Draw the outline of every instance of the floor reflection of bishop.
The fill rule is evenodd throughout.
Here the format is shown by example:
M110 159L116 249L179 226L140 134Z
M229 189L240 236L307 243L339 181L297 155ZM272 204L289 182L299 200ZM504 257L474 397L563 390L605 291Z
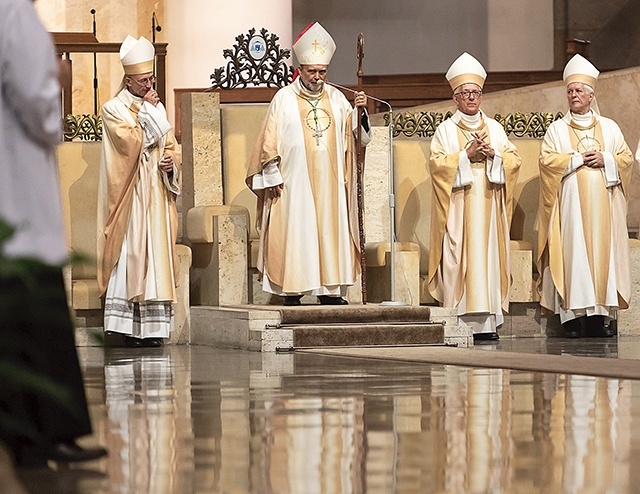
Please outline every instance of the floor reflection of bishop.
M135 492L172 492L172 489L186 487L180 484L182 480L178 469L182 453L178 439L178 424L185 422L179 420L181 406L176 395L180 387L174 384L171 358L161 354L109 359L105 366L105 381L108 424L108 440L120 454L110 456L108 466L110 478L121 480L120 487Z
M623 492L630 488L629 458L631 433L629 420L625 418L625 410L629 405L629 392L630 384L616 379L607 379L577 375L566 377L566 396L564 416L564 454L563 491L568 493L587 492Z

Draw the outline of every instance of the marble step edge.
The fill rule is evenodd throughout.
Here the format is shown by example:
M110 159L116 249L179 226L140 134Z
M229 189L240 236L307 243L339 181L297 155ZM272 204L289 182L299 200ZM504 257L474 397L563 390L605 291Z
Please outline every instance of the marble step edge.
M360 324L344 325L311 325L277 328L272 329L277 329L290 330L294 333L299 332L319 332L342 331L357 332L355 331L366 332L371 332L386 331L390 332L425 331L444 331L444 325L435 323L433 324L404 324L400 325L384 324L368 324L364 325ZM265 331L269 331L269 328L265 328Z
M345 323L341 322L333 323L316 323L294 324L281 324L265 325L265 330L276 329L288 329L295 330L305 328L332 329L347 329L359 328L373 330L383 328L402 328L413 327L417 328L440 327L445 325L445 323L432 321L420 322L411 322L397 321L390 322L386 322Z
M315 324L328 323L373 323L414 322L420 323L431 321L431 308L427 306L397 306L383 307L367 304L369 305L319 306L280 307L281 324L304 324L311 323Z

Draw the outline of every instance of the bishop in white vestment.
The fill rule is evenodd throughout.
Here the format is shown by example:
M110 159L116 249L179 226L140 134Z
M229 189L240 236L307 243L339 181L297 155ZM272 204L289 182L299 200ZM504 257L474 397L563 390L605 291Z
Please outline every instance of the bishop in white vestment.
M325 83L328 65L336 47L329 34L316 22L303 33L292 46L300 64L300 77L277 92L271 103L248 167L247 184L258 197L257 226L260 236L258 267L262 277L262 290L285 297L285 305L298 305L303 294L317 295L322 304L345 304L346 288L355 283L360 271L360 259L357 214L355 147L354 130L358 124L357 113L339 90ZM366 106L365 93L356 93L356 106ZM365 113L363 135L367 138L368 120Z
M484 68L473 56L465 52L451 66L446 76L454 92L453 96L457 109L454 115L439 125L431 142L430 173L433 190L432 199L428 288L433 297L445 307L456 309L461 320L472 328L475 340L498 340L497 327L503 323L503 313L509 310L509 291L511 283L509 256L511 209L513 190L522 161L515 147L508 139L501 125L481 111L482 89L486 75Z
M103 106L103 141L99 187L98 210L98 282L105 299L104 331L124 334L127 346L161 346L173 328L175 297L175 245L177 234L176 196L180 193L180 152L168 121L165 109L153 87L154 80L153 72L154 46L143 37L137 40L128 35L122 45L120 55L125 72L122 90Z
M595 84L599 73L591 63L579 55L575 55L567 64L563 75L570 109L563 118L551 124L543 140L539 162L540 172L540 200L538 218L538 270L541 275L540 288L542 308L559 315L567 337L608 337L616 334L610 321L615 320L617 311L628 307L630 296L630 266L627 224L627 196L632 170L633 156L617 123L600 115L592 108Z

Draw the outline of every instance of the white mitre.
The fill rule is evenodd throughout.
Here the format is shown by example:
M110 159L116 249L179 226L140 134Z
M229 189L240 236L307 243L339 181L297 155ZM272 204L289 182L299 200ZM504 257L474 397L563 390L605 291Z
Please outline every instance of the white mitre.
M335 42L329 33L317 22L315 22L307 27L295 40L292 48L300 65L329 65L336 48Z
M155 52L153 44L149 40L142 36L137 40L128 34L120 48L120 59L124 69L125 75L135 75L153 72L154 66L154 58Z
M479 61L467 52L463 52L451 65L445 76L453 91L462 84L473 83L482 88L487 75L485 69Z
M576 82L581 82L595 89L596 82L599 75L599 72L594 65L585 58L579 54L575 54L566 64L563 74L563 79L566 85Z

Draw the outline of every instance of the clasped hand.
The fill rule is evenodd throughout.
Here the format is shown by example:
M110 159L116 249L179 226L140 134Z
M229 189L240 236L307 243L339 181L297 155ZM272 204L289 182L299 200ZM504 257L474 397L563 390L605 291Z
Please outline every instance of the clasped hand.
M584 166L585 165L593 168L604 167L604 158L601 152L597 151L588 151L582 154Z
M492 158L495 156L495 152L493 148L483 140L487 137L486 131L481 133L472 133L473 140L471 141L466 150L468 158L473 161L479 158L483 158L487 157Z
M173 158L170 156L162 156L159 161L158 164L158 168L162 171L166 173L170 173L173 171L174 163Z

